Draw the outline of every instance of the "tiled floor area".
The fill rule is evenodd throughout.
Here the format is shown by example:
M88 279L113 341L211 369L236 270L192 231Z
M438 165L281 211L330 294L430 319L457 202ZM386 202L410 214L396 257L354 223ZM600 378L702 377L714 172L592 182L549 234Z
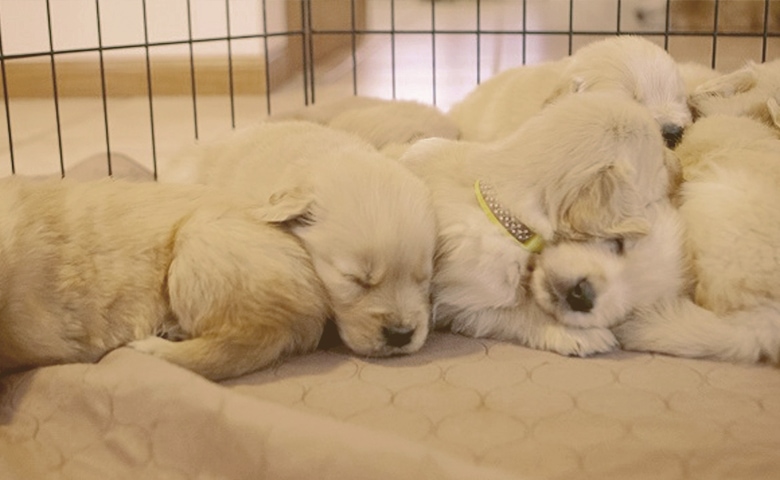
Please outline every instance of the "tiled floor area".
M446 109L476 85L497 72L526 62L535 63L567 55L570 41L573 49L600 36L587 33L618 30L625 32L639 32L662 28L650 21L640 22L636 13L639 7L657 8L657 0L527 0L525 24L521 0L437 0L433 7L428 0L368 0L368 31L389 31L392 25L398 33L362 35L355 55L336 63L316 66L313 95L317 102L353 94L420 100ZM67 170L87 157L110 150L132 157L149 169L164 168L165 158L197 137L207 139L231 128L234 118L238 126L263 118L268 110L265 97L236 97L233 103L225 96L177 97L153 97L109 98L105 106L100 98L61 98L56 106L52 98L10 100L6 116L0 113L0 177L12 173L7 121L10 117L14 169L17 174L57 174L62 160ZM762 60L762 39L720 37L716 51L717 69L727 72L749 60ZM677 60L710 63L714 44L711 37L671 37L667 48ZM295 78L269 95L272 111L281 112L304 104L303 78ZM579 35L518 34L501 35L490 32L520 31L524 27L537 31L566 30L571 26ZM769 59L780 56L780 43L771 38L766 54ZM447 33L409 33L430 31L432 26ZM663 46L663 36L653 36L657 42ZM482 35L473 34L479 24Z

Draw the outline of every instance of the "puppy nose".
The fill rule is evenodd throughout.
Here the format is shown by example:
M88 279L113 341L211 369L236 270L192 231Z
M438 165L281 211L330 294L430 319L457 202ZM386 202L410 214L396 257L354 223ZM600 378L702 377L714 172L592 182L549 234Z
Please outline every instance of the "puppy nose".
M566 298L566 302L573 311L584 313L590 312L594 306L595 294L593 287L587 279L583 279L576 284L573 288L568 291Z
M415 331L415 328L403 327L382 327L382 333L388 346L400 348L405 346L410 343L412 337Z
M673 124L664 124L662 127L662 135L667 147L671 149L675 148L680 141L682 137L683 133L683 129L681 126Z

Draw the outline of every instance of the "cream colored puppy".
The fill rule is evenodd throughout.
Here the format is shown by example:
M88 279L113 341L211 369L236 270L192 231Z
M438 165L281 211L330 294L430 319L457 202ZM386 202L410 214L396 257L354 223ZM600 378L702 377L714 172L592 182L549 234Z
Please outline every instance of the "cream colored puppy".
M682 296L643 310L615 331L626 349L646 350L691 357L707 357L726 360L754 362L759 360L780 361L780 213L777 207L780 203L780 165L778 158L780 143L774 130L751 118L717 115L700 119L687 132L678 150L686 180L682 187L679 211L685 221L695 283L693 298Z
M620 36L590 43L565 59L532 66L524 66L502 72L477 87L464 100L452 107L448 114L456 123L464 140L487 141L503 138L512 133L533 115L556 98L573 92L596 91L610 92L631 99L647 108L660 127L668 146L673 147L679 140L684 128L691 123L691 114L687 104L685 85L677 65L669 54L660 47L640 37Z
M611 350L618 344L607 328L571 328L540 308L531 295L529 284L537 252L554 239L631 238L648 234L652 218L648 206L666 197L669 184L662 137L651 115L634 101L601 93L584 93L563 98L527 121L514 135L495 143L476 143L426 139L414 145L400 160L427 182L434 196L439 232L433 293L435 324L469 336L499 338L568 355L584 355Z
M684 246L685 233L683 220L669 201L659 201L652 209L654 217L650 231L647 235L635 238L580 241L562 241L548 247L540 254L532 273L531 290L534 298L543 310L565 325L577 328L609 328L623 322L635 311L681 295L689 289L688 260Z
M748 116L759 120L769 125L779 128L780 108L777 104L780 100L780 58L773 61L761 64L750 62L744 67L733 72L722 75L703 83L696 88L691 96L691 104L700 116L709 116L717 114L722 114L736 116Z
M74 362L95 362L110 350L125 345L157 356L215 380L236 376L267 366L284 355L315 349L329 311L327 296L308 255L293 236L266 222L267 212L254 204L200 187L117 182L72 183L66 180L32 180L12 177L0 181L0 370ZM177 341L155 337L162 334Z
M271 117L272 121L293 119L311 121L356 134L366 140L379 150L393 157L398 157L408 146L421 139L433 137L455 139L459 138L459 130L452 120L434 106L406 100L389 100L376 98L353 96L330 102L308 106L289 113Z
M429 192L423 182L397 162L377 152L375 148L355 135L309 122L279 122L258 124L185 152L176 160L175 175L168 175L167 179L218 186L261 202L284 217L294 217L299 220L289 228L312 255L316 271L324 283L333 304L336 325L345 344L357 353L376 356L414 352L422 346L428 334L430 313L429 297L436 237L434 214Z

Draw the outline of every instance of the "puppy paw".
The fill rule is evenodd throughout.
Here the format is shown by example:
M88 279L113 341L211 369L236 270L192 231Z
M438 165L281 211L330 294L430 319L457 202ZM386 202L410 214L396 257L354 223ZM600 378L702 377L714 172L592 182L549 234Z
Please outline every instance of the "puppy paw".
M131 342L126 346L140 352L157 356L164 357L165 353L173 342L156 336L152 336L144 339Z
M605 353L617 349L620 345L614 335L609 329L603 328L564 328L557 336L552 343L553 351L557 352L563 355L585 357L599 353Z
M599 353L604 353L609 352L618 348L619 344L615 336L609 329L603 328L590 328L584 329L566 328L562 327L549 330L545 339L547 344L545 349L567 356L578 356L583 357Z

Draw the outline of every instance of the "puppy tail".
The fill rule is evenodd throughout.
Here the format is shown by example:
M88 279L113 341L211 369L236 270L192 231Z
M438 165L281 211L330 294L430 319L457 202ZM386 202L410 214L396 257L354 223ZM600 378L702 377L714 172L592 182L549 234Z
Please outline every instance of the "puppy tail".
M647 351L692 358L703 358L746 363L769 362L775 364L780 363L780 303L770 303L749 309L734 311L722 316L697 305L686 296L666 301L649 308L638 311L626 322L613 329L623 348L628 350Z

